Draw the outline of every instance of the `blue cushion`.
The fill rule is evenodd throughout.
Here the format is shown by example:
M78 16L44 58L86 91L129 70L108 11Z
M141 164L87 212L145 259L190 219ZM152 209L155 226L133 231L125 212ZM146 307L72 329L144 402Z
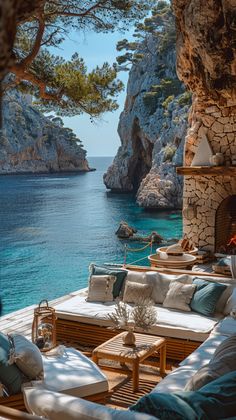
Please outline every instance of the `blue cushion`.
M199 391L185 392L179 392L171 394L167 393L161 393L153 392L143 397L134 405L129 408L135 411L154 415L161 420L173 419L182 420L214 420L225 419L230 417L236 419L236 371L233 371L204 386Z
M207 316L212 316L215 311L216 305L221 295L227 286L222 284L211 282L196 278L193 282L197 286L194 294L190 303L190 306L192 310L200 313Z
M12 395L21 392L21 388L23 377L21 372L15 364L9 365L8 362L10 350L10 346L9 342L8 337L1 333L0 334L0 382L6 387L9 394Z
M114 299L119 296L123 285L124 280L127 274L127 270L111 267L104 265L98 266L94 264L90 264L90 271L91 275L111 275L116 277L116 280L113 287L113 295Z

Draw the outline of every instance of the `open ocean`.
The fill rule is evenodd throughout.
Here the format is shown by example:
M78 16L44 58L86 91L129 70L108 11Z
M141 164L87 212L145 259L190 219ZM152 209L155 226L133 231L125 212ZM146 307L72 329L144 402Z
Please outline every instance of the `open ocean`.
M91 262L101 263L105 262L122 263L124 259L124 243L117 238L115 234L121 220L125 220L132 226L138 229L138 233L147 235L155 230L166 239L181 237L182 233L182 225L181 212L165 211L145 211L136 205L134 196L130 194L115 194L106 191L102 178L104 173L111 162L112 158L89 158L90 167L95 167L97 171L80 174L22 175L0 176L0 293L3 305L3 314L13 311L38 302L43 299L50 300L86 286L88 279L88 267ZM140 253L128 254L127 262L132 262L150 253L150 248ZM142 247L143 244L134 245L131 241L129 247ZM148 266L147 259L141 263Z

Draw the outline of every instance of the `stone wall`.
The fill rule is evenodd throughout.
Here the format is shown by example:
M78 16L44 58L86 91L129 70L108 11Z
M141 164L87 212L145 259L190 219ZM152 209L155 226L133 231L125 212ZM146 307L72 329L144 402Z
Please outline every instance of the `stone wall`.
M200 175L185 176L183 199L183 208L186 209L193 205L195 212L194 218L186 218L187 211L183 210L183 232L198 247L215 252L215 219L217 209L224 199L232 195L236 195L236 178L232 176L223 176L224 166L222 166L222 176L198 176ZM200 140L203 135L207 136L210 145L214 154L220 151L224 156L224 165L232 165L236 160L236 106L232 106L230 101L223 106L212 102L195 99L190 116L190 128L187 133L185 147L185 165L190 167Z

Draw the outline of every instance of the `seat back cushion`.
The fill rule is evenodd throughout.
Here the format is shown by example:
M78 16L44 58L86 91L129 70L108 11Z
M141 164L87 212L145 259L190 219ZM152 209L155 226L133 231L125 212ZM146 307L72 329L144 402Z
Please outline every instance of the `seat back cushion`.
M115 276L107 275L91 275L89 282L88 295L86 300L89 302L112 302L113 300L113 286L116 280Z
M134 405L129 408L132 410L154 415L161 420L171 419L180 420L212 419L216 420L229 418L231 417L235 418L236 408L236 370L221 377L206 385L198 391L169 393L167 394L154 392L143 397Z
M201 279L195 278L192 283L196 285L196 290L191 301L190 307L193 311L198 312L204 315L208 316L212 316L215 312L217 303L225 289L228 287L225 285L213 282L209 282Z
M183 284L177 281L175 281L170 283L169 289L167 293L166 297L163 303L163 307L165 307L177 309L184 311L188 311L190 312L191 310L189 305L196 287L196 285L190 284Z
M229 315L232 310L235 309L236 309L236 288L234 288L232 292L232 293L228 299L224 308L224 312L223 310L224 315Z
M126 281L124 293L123 297L123 301L126 303L132 303L136 304L140 302L141 300L146 299L151 297L152 291L152 286L149 284L145 284L133 282Z
M15 364L9 365L8 361L10 352L10 346L9 342L8 337L1 333L0 334L0 382L6 387L9 394L12 395L21 392L21 386L24 378L21 372Z
M91 264L90 267L90 274L93 275L106 275L115 276L116 280L113 286L113 291L112 291L114 299L118 297L120 294L122 289L123 283L127 274L127 270L120 268L111 267L106 265L103 265L99 266L95 264Z
M236 335L232 335L224 340L217 348L212 358L208 364L204 366L192 376L185 386L185 391L190 391L197 390L208 383L224 375L229 372L236 371Z
M11 345L11 356L10 358L17 366L23 373L29 380L42 379L43 375L43 365L42 356L40 351L38 347L23 336L19 334L13 333L15 334L9 334L9 338Z
M153 289L152 290L152 298L156 304L162 304L164 301L168 292L170 283L173 281L177 281L181 283L187 284L191 284L192 280L190 276L186 275L182 275L178 276L164 274L153 271L149 271L151 272L146 272L146 282L152 285Z

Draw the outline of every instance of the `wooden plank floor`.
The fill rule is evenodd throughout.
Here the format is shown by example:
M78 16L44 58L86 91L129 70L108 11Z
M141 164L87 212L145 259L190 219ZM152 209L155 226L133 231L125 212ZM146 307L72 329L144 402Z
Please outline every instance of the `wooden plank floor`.
M116 368L119 366L109 365L103 363L101 367L108 379L109 384L109 388L112 393L111 397L107 400L107 405L124 410L137 401L140 397L148 392L162 379L160 376L158 367L142 366L140 370L140 387L138 393L133 393L132 388L132 382L131 373L127 368L126 372ZM38 305L32 305L27 307L0 317L0 331L5 334L15 332L22 334L29 339L31 339L31 330L34 308ZM81 292L77 291L67 295L53 300L48 303L52 306L67 300ZM80 350L89 357L91 357L92 349L79 346L79 344L74 342L66 343L66 344L74 347ZM167 366L169 372L173 366L169 363Z

